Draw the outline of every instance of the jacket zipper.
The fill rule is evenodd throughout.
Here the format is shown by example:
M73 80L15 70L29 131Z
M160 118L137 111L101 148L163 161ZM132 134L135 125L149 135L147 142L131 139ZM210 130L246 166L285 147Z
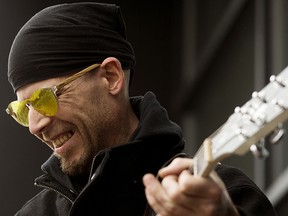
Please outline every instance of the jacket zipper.
M68 196L63 193L59 191L54 188L47 186L48 185L39 184L35 182L34 185L40 187L41 187L52 190L53 191L62 196L70 202L71 202L72 205L74 203L73 200L71 200ZM75 194L72 190L71 192L74 194Z

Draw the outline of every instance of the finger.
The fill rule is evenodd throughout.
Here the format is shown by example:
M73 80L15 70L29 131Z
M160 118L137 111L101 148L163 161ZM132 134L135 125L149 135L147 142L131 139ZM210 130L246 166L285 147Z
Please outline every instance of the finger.
M177 203L180 205L184 204L183 206L187 206L184 203L190 204L190 201L185 201L191 199L207 199L207 196L210 200L211 195L209 191L213 189L214 190L218 192L219 190L217 185L213 182L209 180L199 177L191 175L191 174L186 170L181 173L179 177L175 175L171 175L167 176L163 179L161 183L168 197L168 199L173 200L171 201ZM217 190L213 188L217 186Z
M226 215L227 212L230 212L229 215L238 215L237 210L234 205L229 195L223 182L217 174L213 171L210 178L204 178L197 176L192 176L185 170L179 177L178 181L181 188L188 196L192 196L198 198L192 202L199 206L197 210L203 209L203 211L215 213L218 215ZM190 179L193 178L193 181Z
M149 204L154 210L156 212L163 212L162 208L163 208L164 204L165 206L169 206L169 201L167 197L166 193L162 187L159 181L151 174L147 174L143 176L143 181L145 188L145 192L147 200Z
M178 179L180 190L188 196L193 196L197 197L215 199L217 200L221 198L223 192L221 187L215 182L211 179L209 178L205 178L198 176L194 176L190 174L187 170L185 170L179 175L179 179Z
M192 202L193 204L193 197L186 194L186 192L182 190L181 186L179 184L178 180L178 176L174 175L170 175L163 178L163 179L161 183L166 192L168 199L172 200L170 201L172 202L182 207L182 208L193 209L191 205Z
M179 175L182 171L191 167L193 163L193 159L187 158L175 158L169 165L159 170L158 175L163 178L168 175Z
M168 195L166 190L163 186L154 176L150 174L146 174L143 178L143 180L145 187L145 192L147 200L149 204L158 215L165 216L176 216L189 215L189 210L179 205L171 200Z
M199 193L193 192L187 193L186 188L181 185L182 183L178 181L178 176L166 176L162 181L162 185L166 192L168 198L173 205L175 215L187 215L188 212L203 215L210 214L217 211L219 207L219 203L214 201L212 196L211 198L209 194L203 195L203 193ZM195 177L186 172L189 182L193 181L195 178L201 180L201 177ZM198 183L194 184L189 184L192 188L194 190L194 186L197 187Z

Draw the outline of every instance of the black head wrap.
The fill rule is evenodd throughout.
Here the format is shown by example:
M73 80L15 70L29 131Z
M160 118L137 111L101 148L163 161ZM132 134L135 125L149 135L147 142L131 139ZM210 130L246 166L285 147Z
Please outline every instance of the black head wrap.
M125 25L119 6L108 4L94 3L90 2L88 3L80 3L62 4L49 7L41 11L32 17L21 29L15 38L11 48L8 63L8 79L15 91L19 88L27 84L46 79L58 77L75 73L88 66L95 63L101 63L106 57L116 57L121 62L123 69L132 69L135 62L134 52L131 44L127 41Z

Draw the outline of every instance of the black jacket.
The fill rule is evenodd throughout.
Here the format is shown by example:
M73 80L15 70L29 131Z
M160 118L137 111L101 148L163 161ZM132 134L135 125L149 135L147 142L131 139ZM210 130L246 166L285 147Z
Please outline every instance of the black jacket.
M35 184L44 188L41 192L25 204L16 214L17 216L28 215L38 216L42 215L57 216L55 215L64 216L68 215L79 216L93 215L102 216L141 216L146 208L147 202L146 202L142 180L143 175L148 172L156 174L159 169L167 160L183 150L184 146L184 142L181 130L179 126L169 120L166 110L162 108L152 93L148 93L143 97L137 97L131 98L131 103L135 112L139 119L139 123L138 127L130 139L129 143L110 148L100 152L95 156L89 178L87 177L84 188L79 189L78 185L75 180L66 175L61 171L58 159L52 155L42 167L45 174L35 180ZM274 216L273 208L270 203L264 195L251 180L238 170L236 169L223 166L219 166L216 170L226 185L231 197L238 209L241 215L266 216L264 215Z

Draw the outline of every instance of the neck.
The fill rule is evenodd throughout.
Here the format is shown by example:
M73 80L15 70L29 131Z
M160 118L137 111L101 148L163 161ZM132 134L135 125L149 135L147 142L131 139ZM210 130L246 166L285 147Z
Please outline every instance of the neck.
M122 144L123 143L129 142L128 141L138 126L139 122L139 121L132 108L130 102L129 104L126 110L127 110L126 115L126 120L123 121L121 125L122 125L122 129L123 129L121 134L123 134L123 140Z
M110 146L127 143L134 132L135 130L138 126L139 121L133 110L129 101L128 102L127 106L123 106L123 109L119 110L118 115L115 121L117 122L112 127L112 131L110 129L110 134L112 132L113 136L110 137Z

